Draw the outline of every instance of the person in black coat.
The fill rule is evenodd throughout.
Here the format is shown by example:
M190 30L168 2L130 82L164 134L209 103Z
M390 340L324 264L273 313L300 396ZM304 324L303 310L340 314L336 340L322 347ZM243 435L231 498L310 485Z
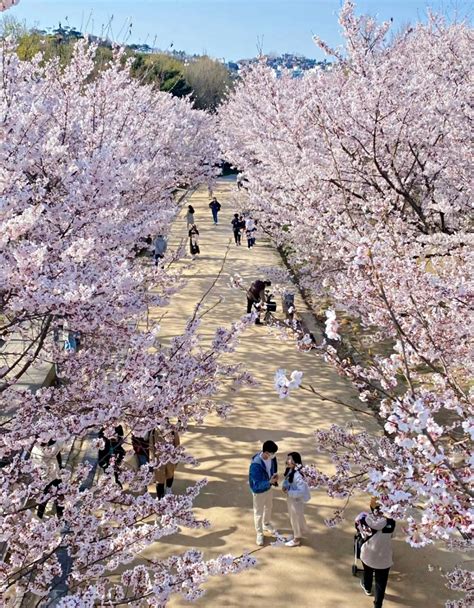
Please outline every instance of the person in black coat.
M218 213L221 209L221 205L214 196L209 204L210 210L211 208L214 224L217 225L218 223Z
M236 212L231 222L233 230L234 238L236 246L237 245L241 245L241 221L238 214Z
M194 223L193 225L189 231L190 247L190 252L194 259L194 256L200 253L199 240L199 231L196 225Z
M119 479L119 472L121 463L123 460L125 455L125 451L123 447L124 435L123 427L119 425L114 428L115 434L113 437L107 437L104 433L104 429L101 429L98 436L103 442L103 446L98 453L98 464L104 471L109 467L112 456L114 459L114 477L117 484L121 487L123 487Z

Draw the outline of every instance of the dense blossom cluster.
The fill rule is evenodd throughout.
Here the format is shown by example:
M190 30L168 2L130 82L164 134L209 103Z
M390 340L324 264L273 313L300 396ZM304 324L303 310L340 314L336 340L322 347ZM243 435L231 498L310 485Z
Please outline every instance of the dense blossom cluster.
M472 236L469 215L472 190L469 108L472 61L469 26L462 23L448 24L436 16L387 40L388 25L355 15L352 2L346 1L340 19L347 44L343 54L316 40L335 59L331 69L296 80L289 75L278 79L263 64L249 70L221 112L221 146L227 158L242 172L246 182L245 203L278 244L286 248L291 266L298 270L301 284L314 298L333 303L326 314L327 358L358 387L362 400L378 406L387 436L382 438L337 427L316 433L318 447L332 455L337 474L319 479L333 496L349 496L360 489L379 496L388 511L407 520L407 539L414 547L456 535L472 538L472 450L473 404L469 389L472 370ZM357 320L365 334L368 357L341 358L338 310Z
M0 539L4 543L0 564L0 590L6 606L24 591L43 598L56 597L64 572L60 557L67 553L70 565L67 575L69 597L62 599L62 606L94 605L135 593L151 605L162 606L173 592L193 597L208 574L236 571L250 562L229 563L229 557L205 563L199 553L135 568L134 557L146 547L179 528L207 525L193 516L192 503L203 484L192 485L185 494L157 500L145 491L152 476L151 468L167 462L193 462L184 447L158 446L158 459L136 472L124 469L120 475L124 490L115 482L112 469L91 481L91 461L104 441L96 439L99 431L110 438L119 423L125 430L125 446L130 446L132 433L140 437L158 427L163 437L172 429L184 433L191 422L201 422L209 412L225 413L229 406L213 399L221 381L246 384L250 377L234 366L220 364L220 354L232 349L246 322L218 332L211 349L199 346L197 313L188 323L183 334L161 345L159 327L153 320L153 308L166 304L183 282L168 266L155 267L135 255L146 235L167 234L178 209L175 193L178 187L191 187L214 178L217 153L210 116L192 109L189 102L153 90L131 79L119 51L114 60L97 74L94 62L95 47L80 41L68 66L37 57L31 62L20 62L12 49L2 48L0 108L0 333L6 343L0 376L2 484L0 490ZM50 464L29 456L39 446L62 445L63 467L59 473L61 486L48 486ZM55 363L57 382L34 393L22 387L29 369ZM63 506L63 517L36 518L35 509L46 498ZM79 454L81 445L88 458L67 464L68 453ZM107 579L120 568L122 581ZM171 262L178 253L170 251L165 262Z

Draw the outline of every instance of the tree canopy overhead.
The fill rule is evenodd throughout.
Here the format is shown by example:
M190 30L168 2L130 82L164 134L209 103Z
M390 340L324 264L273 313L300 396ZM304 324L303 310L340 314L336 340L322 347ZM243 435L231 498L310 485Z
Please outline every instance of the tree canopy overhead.
M326 314L326 357L356 385L362 402L372 402L382 420L386 436L380 437L336 426L316 433L318 447L330 454L336 467L335 475L316 474L316 482L325 486L332 497L349 497L359 490L379 496L386 510L406 522L407 540L417 548L440 538L458 547L469 547L472 536L472 486L474 422L472 396L472 195L470 82L473 68L470 46L472 31L466 23L448 23L432 14L427 24L417 24L390 39L390 23L379 24L370 17L357 17L352 2L346 1L340 19L346 42L345 52L335 51L319 39L315 40L335 61L331 69L295 80L287 75L278 80L264 64L249 70L220 111L220 141L225 158L241 170L248 186L246 208L252 208L276 242L286 249L291 265L298 270L301 284L315 299L329 302ZM357 320L365 332L366 350L377 353L368 359L340 355L338 318L342 313ZM469 577L461 570L449 580L467 591ZM472 599L472 586L465 605Z

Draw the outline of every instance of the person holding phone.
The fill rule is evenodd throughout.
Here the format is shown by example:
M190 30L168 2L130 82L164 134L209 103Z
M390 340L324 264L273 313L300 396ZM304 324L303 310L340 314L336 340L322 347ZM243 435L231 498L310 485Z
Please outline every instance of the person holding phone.
M295 547L300 546L302 538L308 529L304 515L304 503L310 501L310 491L307 483L304 478L302 471L303 465L301 455L297 452L292 452L287 455L286 467L282 489L287 497L287 502L288 512L293 533L287 540L285 544L290 547Z
M259 547L264 545L264 530L276 536L278 533L271 523L272 507L273 496L272 491L272 487L278 486L278 479L276 454L278 450L277 444L270 440L263 442L262 451L253 456L249 470L249 484L253 499L254 522L257 535L256 538L256 543Z

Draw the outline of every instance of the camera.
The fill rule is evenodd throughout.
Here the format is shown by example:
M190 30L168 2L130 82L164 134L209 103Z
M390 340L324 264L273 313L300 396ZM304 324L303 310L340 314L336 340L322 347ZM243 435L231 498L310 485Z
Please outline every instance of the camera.
M276 312L277 308L277 306L276 302L272 300L273 296L273 294L266 290L265 295L265 302L266 308L264 309L268 312Z

